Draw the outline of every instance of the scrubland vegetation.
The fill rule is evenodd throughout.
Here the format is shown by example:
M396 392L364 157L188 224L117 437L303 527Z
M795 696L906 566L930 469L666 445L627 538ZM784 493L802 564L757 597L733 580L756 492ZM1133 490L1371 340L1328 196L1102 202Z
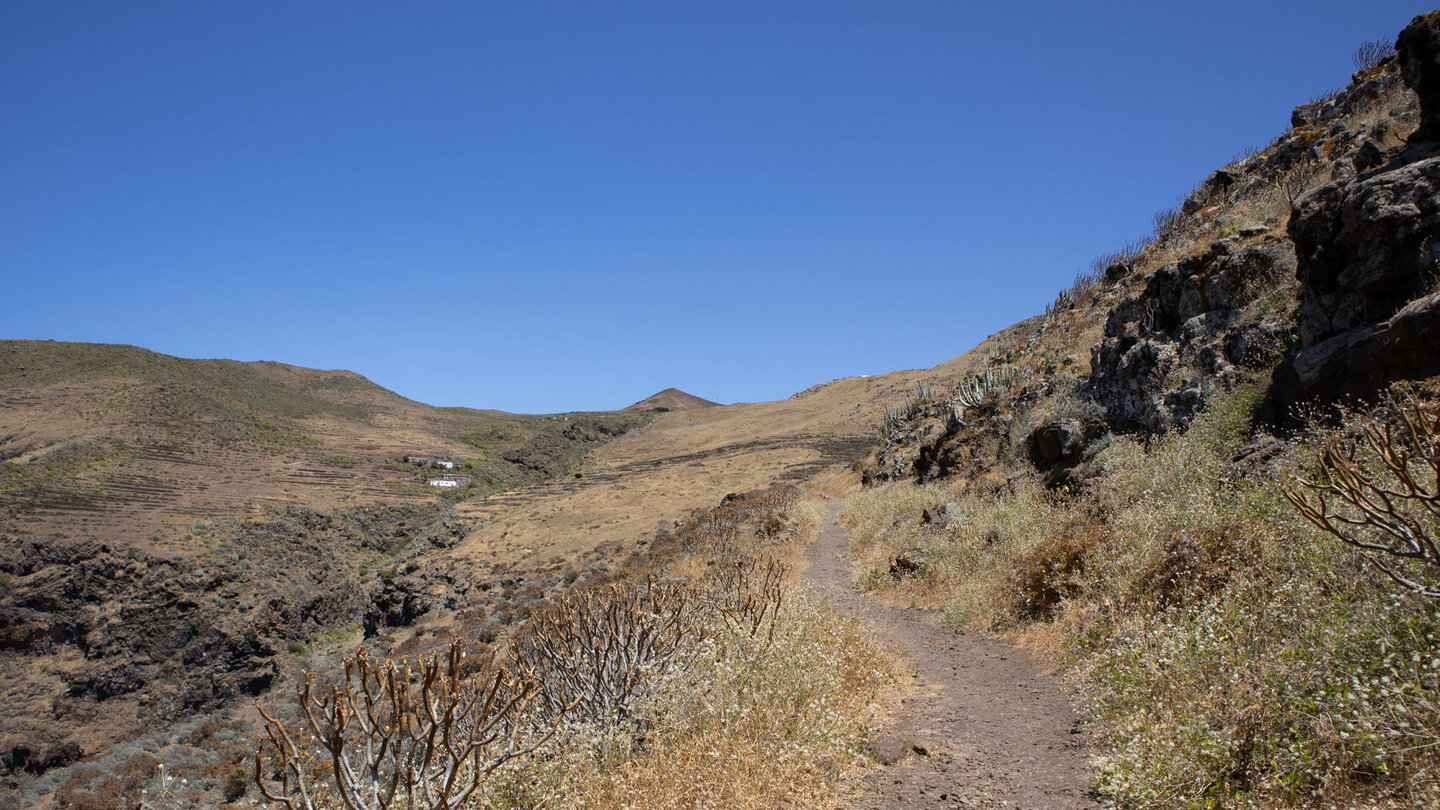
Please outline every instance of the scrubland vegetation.
M299 687L298 702L267 708L267 735L255 759L255 777L268 800L292 808L365 807L743 807L831 804L842 772L864 749L876 691L892 677L893 663L854 622L834 615L794 583L785 560L816 530L818 510L799 502L799 490L786 486L698 511L675 529L658 531L650 561L600 586L575 588L538 606L504 638L483 646L457 638L445 653L408 661L376 657L362 649L347 657L343 673L311 673Z
M1082 689L1102 733L1101 788L1122 807L1289 806L1437 806L1440 791L1440 600L1424 595L1440 571L1420 554L1402 558L1397 533L1433 550L1437 527L1437 405L1432 394L1411 391L1372 413L1348 413L1339 424L1314 421L1288 445L1277 442L1264 468L1244 463L1253 453L1251 416L1259 397L1254 387L1215 397L1187 430L1139 441L1119 436L1094 459L1100 473L1079 491L1047 490L1010 447L1010 462L980 481L887 484L856 495L842 513L862 557L859 585L943 607L952 623L1008 635L1058 657ZM1380 548L1357 549L1299 513L1286 496L1316 503L1317 490L1329 492L1329 513L1351 541ZM1374 500L1392 507L1385 514L1349 503L1324 487L1345 482L1347 471ZM961 516L942 525L921 523L920 510L948 503ZM892 564L906 551L925 564L914 571ZM1414 587L1404 587L1383 574L1378 564Z

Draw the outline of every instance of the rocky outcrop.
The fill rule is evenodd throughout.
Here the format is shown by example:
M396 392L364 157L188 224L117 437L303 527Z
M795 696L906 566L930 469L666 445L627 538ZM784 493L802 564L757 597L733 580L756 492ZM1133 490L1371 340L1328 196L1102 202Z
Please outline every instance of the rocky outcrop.
M1427 148L1432 155L1440 144L1440 60L1440 11L1433 11L1416 17L1397 37L1396 53L1405 83L1416 93L1421 109L1421 124L1409 140L1418 153L1414 157L1421 157Z
M1026 438L1027 453L1032 463L1039 468L1072 467L1092 457L1107 444L1108 433L1104 424L1096 420L1083 420L1075 418L1060 418L1050 420L1033 430Z
M1092 351L1092 373L1085 385L1085 396L1104 407L1109 421L1117 430L1163 432L1188 420L1213 390L1227 389L1244 377L1246 368L1260 368L1277 356L1288 328L1283 308L1268 309L1256 303L1295 273L1295 259L1290 241L1273 237L1244 247L1233 238L1214 241L1206 251L1160 267L1138 292L1116 304L1107 317L1102 340Z
M1422 378L1439 372L1440 309L1433 294L1440 279L1440 155L1440 25L1440 11L1417 17L1397 39L1397 56L1404 79L1419 98L1421 123L1394 161L1350 179L1328 183L1299 198L1292 211L1288 233L1296 245L1299 306L1296 317L1299 341L1294 355L1276 371L1271 395L1282 410L1303 401L1333 402L1347 397L1367 399L1395 380Z

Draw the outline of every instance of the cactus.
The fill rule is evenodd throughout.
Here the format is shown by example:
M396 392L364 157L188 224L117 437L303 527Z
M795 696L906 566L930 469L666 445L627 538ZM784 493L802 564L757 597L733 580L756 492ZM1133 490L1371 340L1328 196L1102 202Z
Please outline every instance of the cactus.
M916 383L913 389L905 394L906 410L912 414L922 408L941 399L931 380L925 379Z
M1067 288L1060 291L1053 302L1047 304L1045 312L1045 318L1047 322L1052 319L1061 312L1071 309L1074 305L1076 300L1076 295L1073 288Z
M1009 396L1014 387L1029 377L1028 372L1024 372L1012 366L1003 366L998 368L992 368L961 381L953 402L964 407L980 410L993 408Z

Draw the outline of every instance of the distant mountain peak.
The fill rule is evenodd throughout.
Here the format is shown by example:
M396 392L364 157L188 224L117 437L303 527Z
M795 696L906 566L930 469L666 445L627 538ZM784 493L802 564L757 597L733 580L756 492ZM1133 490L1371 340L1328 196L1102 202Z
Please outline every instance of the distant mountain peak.
M672 387L661 391L630 406L624 410L640 410L657 409L681 411L718 406L718 403L692 395L677 388Z

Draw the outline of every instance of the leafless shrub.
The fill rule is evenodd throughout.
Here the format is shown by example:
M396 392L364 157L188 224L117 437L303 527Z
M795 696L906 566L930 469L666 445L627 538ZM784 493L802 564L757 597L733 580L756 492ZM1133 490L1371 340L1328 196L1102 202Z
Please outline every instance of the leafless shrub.
M775 560L758 560L747 557L729 563L711 585L708 597L709 605L732 630L753 638L764 629L767 639L773 640L776 619L786 593L787 566Z
M418 661L418 673L408 662L374 661L363 648L345 660L345 683L317 689L313 673L308 673L297 689L301 728L294 732L261 708L267 735L255 757L254 779L265 799L291 810L333 807L336 799L348 810L384 810L388 808L457 808L465 805L494 770L508 761L534 751L554 734L554 727L536 727L529 722L527 710L538 694L536 681L526 673L518 675L484 662L472 669L458 640L443 654Z
M749 493L729 496L717 507L694 511L676 530L683 546L692 549L709 549L724 552L734 549L743 531L750 530L757 536L773 538L779 535L788 524L788 512L799 500L800 492L796 487L787 485ZM893 422L898 425L906 412L902 409L892 409Z
M1104 253L1091 260L1087 273L1082 276L1087 279L1094 279L1096 283L1104 278L1106 270L1110 267L1119 264L1129 264L1138 259L1153 240L1152 238L1143 238L1126 241L1117 251ZM1077 277L1078 285L1081 277Z
M1288 205L1293 206L1297 198L1318 185L1324 169L1318 161L1307 159L1294 162L1287 167L1272 173L1267 180L1268 185L1277 191Z
M1352 55L1352 63L1357 71L1364 71L1377 66L1385 60L1396 53L1394 41L1373 40L1363 42Z
M1322 104L1338 97L1344 88L1342 86L1321 91L1313 95L1305 104Z
M1440 516L1440 411L1411 397L1394 400L1390 418L1364 425L1359 438L1341 436L1331 440L1322 448L1319 475L1316 479L1292 481L1283 487L1283 494L1308 522L1365 553L1369 561L1400 586L1431 598L1440 598L1440 587L1435 580L1412 573L1406 563L1419 563L1440 569L1440 551L1436 537Z
M568 594L550 608L536 614L516 638L509 655L514 668L536 674L536 708L541 717L556 718L571 711L570 719L607 723L621 721L630 716L634 703L651 685L677 667L683 668L707 633L702 618L703 601L692 586L661 583L651 578L641 586L618 585L595 591Z
M1182 215L1179 205L1174 207L1163 209L1152 215L1152 229L1153 235L1156 240L1164 239L1177 230L1182 221Z
M1262 153L1264 149L1254 146L1247 146L1235 154L1231 159L1229 165L1241 164Z

